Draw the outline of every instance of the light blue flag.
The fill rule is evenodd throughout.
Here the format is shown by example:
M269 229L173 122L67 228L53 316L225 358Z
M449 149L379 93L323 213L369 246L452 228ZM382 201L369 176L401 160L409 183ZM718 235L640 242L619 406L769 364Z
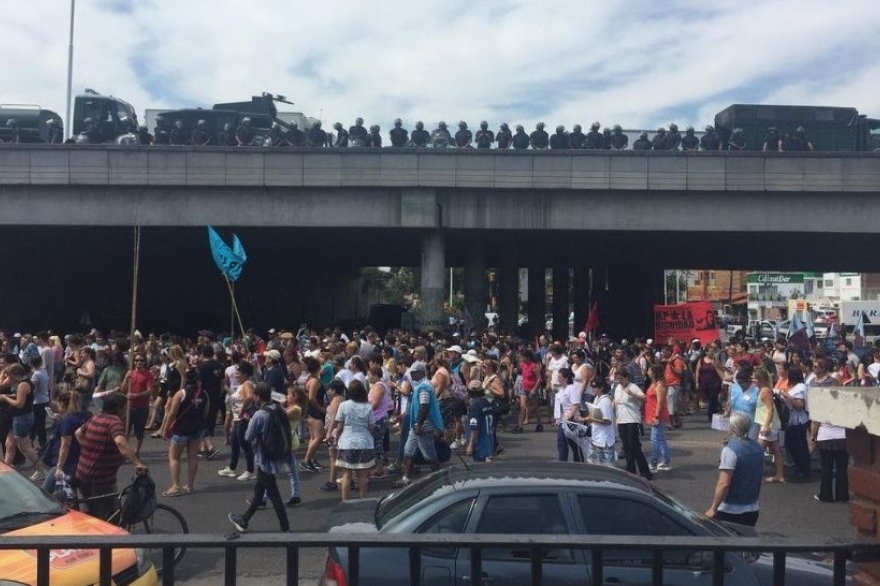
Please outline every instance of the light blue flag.
M816 336L814 326L812 320L811 314L809 310L804 310L804 317L807 337L814 342Z
M863 347L865 339L865 327L866 319L864 311L861 311L856 324L854 327L853 336L853 348L859 348Z
M207 226L209 240L212 256L219 270L228 278L234 282L240 277L243 265L248 258L241 243L236 235L233 235L233 248L228 247L213 227Z

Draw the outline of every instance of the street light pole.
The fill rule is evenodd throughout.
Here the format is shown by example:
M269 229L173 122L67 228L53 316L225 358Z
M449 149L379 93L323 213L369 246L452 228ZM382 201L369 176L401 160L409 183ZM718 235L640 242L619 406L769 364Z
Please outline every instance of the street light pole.
M67 121L66 128L66 135L68 138L72 136L72 82L73 56L74 21L75 11L75 0L71 0L70 25L68 53L67 87L66 108Z

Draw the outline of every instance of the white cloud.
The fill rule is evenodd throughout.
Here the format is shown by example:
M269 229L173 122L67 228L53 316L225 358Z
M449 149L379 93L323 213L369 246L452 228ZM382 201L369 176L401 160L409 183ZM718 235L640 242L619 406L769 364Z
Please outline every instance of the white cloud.
M473 128L484 118L494 127L503 120L532 126L539 119L554 124L620 123L629 128L655 127L672 121L703 127L722 107L735 102L795 102L857 107L866 114L880 116L880 70L868 58L880 51L880 13L874 0L843 0L833 5L821 0L744 0L733 3L708 3L695 0L563 1L382 1L328 0L318 3L260 0L221 3L192 0L80 0L77 6L74 90L90 87L125 98L140 112L149 107L186 107L243 99L266 90L287 95L307 114L349 124L358 115L387 129L394 117L403 117L410 126L419 118L432 128L437 120L466 120ZM0 49L3 58L1 102L36 103L63 113L66 82L68 0L38 0L7 11Z

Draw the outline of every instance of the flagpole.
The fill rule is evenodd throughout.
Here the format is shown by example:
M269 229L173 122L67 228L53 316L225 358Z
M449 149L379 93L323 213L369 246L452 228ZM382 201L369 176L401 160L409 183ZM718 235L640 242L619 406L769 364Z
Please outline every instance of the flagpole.
M241 318L237 305L233 289L232 282L224 272L224 278L228 287L232 304L233 309L235 314L238 320L238 324L243 338L245 330L243 326Z
M139 259L141 235L141 226L138 217L134 230L133 261L133 270L132 293L130 324L130 347L129 384L126 393L126 411L125 426L127 439L130 425L131 410L129 397L131 388L131 376L134 369L134 339L136 328L136 313L138 286L139 264Z
M230 341L234 343L234 325L235 321L234 298L234 284L231 284L231 294L233 300L230 307Z

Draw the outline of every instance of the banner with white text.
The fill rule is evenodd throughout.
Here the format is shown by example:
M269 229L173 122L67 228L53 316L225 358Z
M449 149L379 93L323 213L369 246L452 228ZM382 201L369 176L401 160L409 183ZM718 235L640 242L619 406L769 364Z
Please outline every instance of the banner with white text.
M666 344L670 337L690 343L693 339L697 339L704 345L721 337L716 321L714 311L710 302L693 302L684 304L672 305L655 305L655 340L660 344Z

